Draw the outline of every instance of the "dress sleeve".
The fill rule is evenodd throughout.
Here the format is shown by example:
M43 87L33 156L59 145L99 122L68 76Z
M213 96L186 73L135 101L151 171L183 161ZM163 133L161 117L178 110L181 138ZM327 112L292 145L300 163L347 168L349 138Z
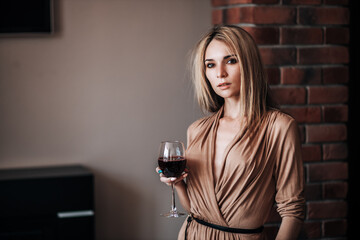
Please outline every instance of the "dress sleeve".
M193 140L194 136L194 131L196 127L196 122L193 123L188 127L187 132L187 148Z
M302 158L301 153L301 146L298 127L294 119L290 118L290 120L285 123L278 124L277 137L276 161L274 175L276 183L276 193L275 198L277 205L277 209L281 217L294 217L300 220L304 219L305 204L304 193L304 175Z
M204 121L205 118L202 118L197 120L190 125L187 130L187 146L188 148L200 130L199 129L201 125Z
M193 139L193 131L194 127L193 125L195 124L192 124L188 127L187 132L187 145L188 147L190 143Z

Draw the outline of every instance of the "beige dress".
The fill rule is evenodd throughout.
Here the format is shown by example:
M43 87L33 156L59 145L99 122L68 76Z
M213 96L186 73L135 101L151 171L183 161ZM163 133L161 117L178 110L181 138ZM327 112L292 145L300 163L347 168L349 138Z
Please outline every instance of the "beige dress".
M219 120L224 112L222 107L216 114L196 121L188 128L188 147L186 152L187 164L190 171L187 181L187 189L191 206L191 214L200 219L215 224L235 228L253 229L262 226L266 221L273 205L276 200L278 211L281 217L291 217L302 220L304 216L304 209L305 201L303 196L304 180L300 143L297 124L293 118L277 110L271 110L267 112L256 126L247 127L243 124L233 140L228 146L224 154L224 162L219 177L216 182L213 175L213 162L215 141ZM188 226L187 235L187 240L212 239L226 240L233 239L263 239L263 234L248 234L228 233L204 226L193 220ZM185 229L187 221L185 221L178 235L179 240L184 239Z

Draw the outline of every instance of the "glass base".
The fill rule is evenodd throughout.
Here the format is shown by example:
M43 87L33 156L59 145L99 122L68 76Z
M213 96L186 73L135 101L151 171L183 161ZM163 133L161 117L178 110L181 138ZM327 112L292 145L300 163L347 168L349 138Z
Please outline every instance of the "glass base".
M160 216L170 218L175 218L187 216L187 214L176 211L171 211L168 213L160 214Z

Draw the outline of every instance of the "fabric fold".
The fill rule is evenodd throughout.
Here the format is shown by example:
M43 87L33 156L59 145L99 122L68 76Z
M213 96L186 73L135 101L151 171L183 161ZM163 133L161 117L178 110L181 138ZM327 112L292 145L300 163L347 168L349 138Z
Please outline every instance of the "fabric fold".
M223 112L223 107L217 113L194 122L188 129L188 146L186 152L187 164L190 171L187 180L187 189L191 206L191 212L195 217L210 223L233 228L254 229L263 225L266 221L276 198L282 216L302 218L305 204L303 195L304 181L299 137L296 122L288 115L276 110L267 111L258 123L248 126L245 121L241 122L240 129L225 150L223 163L219 177L215 179L213 169L214 153L217 131ZM188 239L233 239L238 240L263 239L262 233L252 234L225 233L205 226L192 221L188 227ZM186 223L186 220L178 237L183 240Z

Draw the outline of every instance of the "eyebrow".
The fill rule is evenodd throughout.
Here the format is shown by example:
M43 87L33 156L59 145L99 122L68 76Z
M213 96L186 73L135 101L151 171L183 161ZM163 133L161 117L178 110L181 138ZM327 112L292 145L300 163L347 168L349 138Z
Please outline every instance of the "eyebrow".
M231 57L236 56L235 54L231 54L233 55L228 55L223 58L223 60L225 60ZM214 61L214 59L205 59L204 62L209 61Z

